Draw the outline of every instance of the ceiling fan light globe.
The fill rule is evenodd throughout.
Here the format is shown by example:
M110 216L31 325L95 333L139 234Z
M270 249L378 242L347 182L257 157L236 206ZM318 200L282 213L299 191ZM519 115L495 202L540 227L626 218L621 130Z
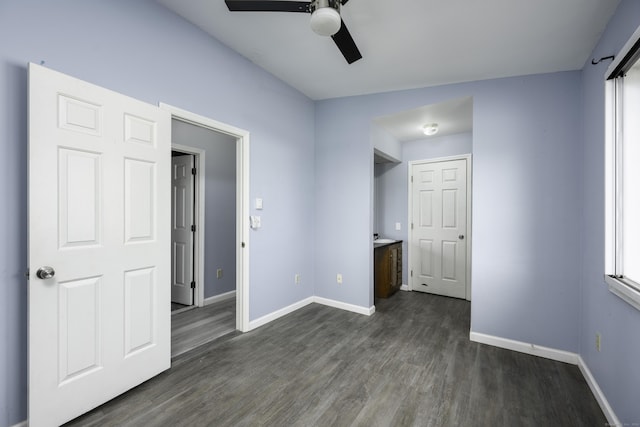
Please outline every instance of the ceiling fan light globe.
M338 32L341 26L341 19L339 13L334 9L330 7L324 7L315 10L311 16L310 24L313 31L318 34L324 36L331 36Z

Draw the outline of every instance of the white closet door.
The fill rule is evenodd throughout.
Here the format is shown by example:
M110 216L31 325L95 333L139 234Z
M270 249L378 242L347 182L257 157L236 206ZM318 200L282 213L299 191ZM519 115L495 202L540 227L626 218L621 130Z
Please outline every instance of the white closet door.
M414 164L412 170L412 227L411 238L412 252L411 268L414 273L410 283L413 290L460 298L466 298L466 246L467 180L465 159L439 162Z

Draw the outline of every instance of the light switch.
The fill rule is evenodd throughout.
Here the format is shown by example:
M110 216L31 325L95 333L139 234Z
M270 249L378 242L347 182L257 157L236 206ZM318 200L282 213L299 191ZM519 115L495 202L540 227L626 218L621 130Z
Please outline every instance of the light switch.
M401 231L401 224L400 222L396 222L395 225L395 230L399 231L400 229Z
M250 216L250 225L252 229L257 229L261 227L261 217L259 216Z
M255 201L255 209L259 210L263 209L263 199L261 198L256 198Z

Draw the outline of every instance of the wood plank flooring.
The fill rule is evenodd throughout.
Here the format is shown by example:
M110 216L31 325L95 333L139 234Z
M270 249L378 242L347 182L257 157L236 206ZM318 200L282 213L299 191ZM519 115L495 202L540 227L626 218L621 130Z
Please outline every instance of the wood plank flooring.
M171 321L172 332L171 335L171 354L172 358L191 350L201 345L205 344L235 331L236 321L236 299L232 298L202 307L195 308L177 313L172 314Z
M246 334L231 334L174 358L170 370L68 424L72 426L537 426L604 426L606 420L577 367L469 341L470 305L467 301L410 292L398 292L389 299L376 301L376 314L368 317L324 306L313 304Z
M193 306L190 306L174 302L171 302L171 311L173 312L179 310L184 310L184 309L192 307Z

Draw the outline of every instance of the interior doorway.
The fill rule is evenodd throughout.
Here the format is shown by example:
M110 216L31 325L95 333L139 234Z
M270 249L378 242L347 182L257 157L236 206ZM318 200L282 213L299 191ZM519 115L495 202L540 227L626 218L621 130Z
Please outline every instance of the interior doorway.
M160 104L161 108L170 112L172 116L172 127L192 128L195 132L214 134L228 142L233 155L226 163L232 163L232 188L226 183L226 190L222 190L212 197L211 192L216 185L215 181L225 181L224 178L212 180L209 172L225 169L229 178L229 168L222 165L206 168L209 161L215 157L209 149L211 155L207 156L207 146L188 143L188 139L172 140L172 150L193 156L196 173L194 181L194 255L193 259L194 271L193 306L201 308L233 299L235 315L234 329L243 332L247 331L249 326L248 305L248 229L249 208L248 198L249 170L248 166L249 152L249 136L248 132L184 110L164 104ZM214 230L211 217L207 221L207 210L210 214L216 205L224 205L230 211L231 221L222 227L227 235L227 243L221 250L232 258L221 261L213 255L212 246L219 242L222 238L210 235ZM216 288L224 281L233 283L225 288Z

